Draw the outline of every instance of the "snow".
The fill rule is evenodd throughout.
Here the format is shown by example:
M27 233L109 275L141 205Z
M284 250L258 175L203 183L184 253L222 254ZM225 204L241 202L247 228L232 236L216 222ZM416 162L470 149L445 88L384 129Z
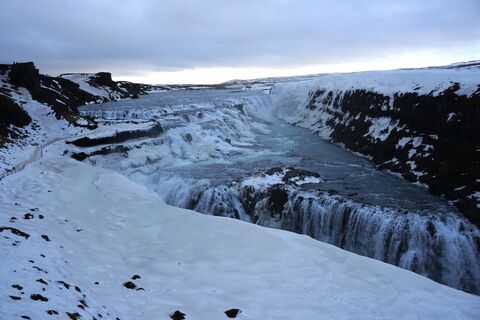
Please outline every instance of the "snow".
M321 179L317 177L309 176L308 176L298 180L293 180L297 185L310 184L317 184L321 182Z
M283 182L282 180L285 174L285 171L281 172L278 172L271 175L252 176L244 180L240 183L244 186L252 186L257 189L260 189L271 185L284 183Z
M427 94L431 93L435 96L449 88L456 82L460 83L460 88L456 93L460 95L472 95L478 88L478 69L453 69L439 68L437 69L411 69L380 71L374 71L350 73L335 73L316 76L311 80L301 82L287 83L282 83L275 85L272 91L274 93L287 88L302 86L307 86L311 88L322 88L328 91L345 91L355 89L363 89L381 93L387 96L392 96L396 93L409 92L416 92L419 94Z
M0 245L0 253L3 259L0 268L3 275L0 279L0 314L5 320L27 315L34 319L47 318L46 309L56 309L64 315L75 310L88 319L99 312L123 319L167 319L171 312L179 310L187 314L187 319L227 319L223 311L233 308L242 309L240 319L426 319L478 319L480 298L439 284L421 276L369 258L359 256L297 234L265 228L235 220L203 215L193 212L168 206L152 192L116 173L53 155L31 165L23 171L0 182L0 224L15 227L31 235L26 239L4 232ZM78 286L89 306L85 311L76 307L81 295L73 290L59 289L59 280ZM18 301L11 300L8 295L21 295L11 284L24 286L25 295ZM121 284L131 280L145 291L126 290ZM46 302L33 301L28 298L32 293L40 293L50 299ZM38 208L32 221L21 217L30 208ZM36 280L43 277L49 285L41 285ZM38 266L49 273L32 269L32 265ZM41 234L47 234L51 241L41 239ZM137 273L142 279L129 280ZM18 217L17 222L9 222L10 217ZM17 246L10 245L13 240L20 241ZM46 217L38 220L38 213Z
M413 147L416 148L422 144L423 138L421 137L415 137L413 140Z
M84 73L80 73L78 74L67 74L61 75L61 77L67 79L80 85L80 89L81 89L93 95L107 98L107 99L111 98L107 90L102 88L98 88L91 85L87 82L91 79L89 78L92 77L96 74Z
M478 88L478 68L432 68L428 69L393 70L385 71L375 71L351 73L337 73L312 76L306 80L276 83L271 90L272 103L277 107L277 114L283 119L290 123L310 129L326 139L330 138L332 131L332 126L327 125L327 121L332 120L338 112L331 104L327 105L321 104L318 98L314 111L306 108L311 98L310 94L319 89L325 90L325 94L319 98L325 97L328 92L333 92L334 97L342 97L344 92L351 90L366 90L382 94L390 99L390 104L392 104L395 94L400 94L408 92L415 92L420 95L431 95L435 96L452 87L456 82L460 85L455 94L471 96ZM388 123L388 117L380 117L376 119L370 119L372 123L368 134L375 139L385 140L397 124ZM351 120L346 114L339 121L344 124ZM450 114L448 121L455 115Z
M480 202L480 192L478 191L474 193L471 195L473 198L477 198L475 199Z
M447 121L450 121L453 117L457 115L457 113L453 112L452 112L448 114Z
M397 143L396 147L397 149L400 148L404 148L407 143L412 139L408 137L404 137L400 139Z
M18 128L18 131L25 136L23 139L18 139L0 149L0 176L20 163L27 161L34 153L38 146L61 137L66 137L71 135L75 135L84 131L83 129L71 126L66 120L62 120L57 119L51 108L32 99L30 94L25 88L20 88L17 92L11 91L12 99L20 105L29 114L32 119L32 123L24 128ZM4 84L3 86L9 87Z
M69 80L78 84L79 84L80 88L81 89L93 95L105 98L109 100L117 100L122 98L119 92L114 91L110 90L105 87L97 87L90 84L89 81L96 75L91 73L74 73L70 74L62 74L61 77ZM119 89L125 91L122 87L119 87Z
M379 117L377 118L370 118L371 123L372 123L369 129L368 135L372 137L381 141L385 141L388 137L389 136L391 131L399 124L397 123L391 123L391 118L387 117Z

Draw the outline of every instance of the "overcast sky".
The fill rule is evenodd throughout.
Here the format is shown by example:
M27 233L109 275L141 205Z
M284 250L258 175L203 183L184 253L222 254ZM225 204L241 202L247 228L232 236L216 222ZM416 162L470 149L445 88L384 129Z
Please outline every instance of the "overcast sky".
M111 71L116 79L125 79L155 83L194 82L212 83L234 78L245 78L325 72L412 67L449 63L464 60L480 59L480 0L255 0L137 0L133 1L105 0L0 0L0 62L33 60L42 72L54 75L65 72L83 72Z

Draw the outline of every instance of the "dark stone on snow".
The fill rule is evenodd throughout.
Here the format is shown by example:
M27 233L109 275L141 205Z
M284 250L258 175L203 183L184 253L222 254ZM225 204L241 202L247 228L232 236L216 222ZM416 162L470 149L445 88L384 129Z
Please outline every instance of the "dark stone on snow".
M17 235L18 236L25 237L23 238L27 239L31 236L30 235L24 232L12 227L6 227L2 226L1 228L0 226L0 232L2 232L6 230L8 230L13 234Z
M41 235L42 238L47 241L50 241L49 237L46 235Z
M136 274L132 276L131 279L134 280L141 279L140 275Z
M67 289L71 288L70 287L70 284L67 283L63 281L55 281L60 284L61 284Z
M33 300L36 301L40 301L44 302L48 301L48 298L45 297L39 294L33 294L29 297Z
M236 318L239 313L241 313L241 310L239 309L233 308L235 309L230 309L226 311L225 310L225 314L226 314L228 318Z
M176 311L171 314L170 313L170 318L173 320L184 320L186 314L182 313L182 312L178 310Z
M123 286L127 288L128 289L132 289L132 290L136 288L137 287L133 282L129 281L124 283L123 282Z
M81 315L78 313L77 312L73 313L66 312L67 316L72 320L77 320L81 319Z
M24 216L25 221L26 220L33 219L34 217L34 215L30 213L26 213Z

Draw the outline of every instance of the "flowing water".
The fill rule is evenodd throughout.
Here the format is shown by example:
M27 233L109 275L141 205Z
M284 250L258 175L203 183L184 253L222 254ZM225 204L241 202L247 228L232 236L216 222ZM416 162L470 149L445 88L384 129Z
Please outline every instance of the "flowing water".
M474 293L480 293L480 231L461 217L457 210L443 200L433 196L420 186L413 185L393 175L377 170L369 160L323 140L309 131L286 123L277 117L269 96L261 91L208 90L204 91L182 91L152 94L137 100L129 100L83 107L83 113L105 119L157 119L166 130L164 136L131 152L126 160L114 155L96 159L95 163L117 170L157 192L167 203L205 213L233 217L262 225L302 233L345 249L408 269L450 286ZM253 175L268 180L267 171L273 168L296 168L319 174L320 178L310 183L288 186L285 199L281 203L281 212L272 213L272 197L268 190L272 183L265 185L249 184L245 181Z

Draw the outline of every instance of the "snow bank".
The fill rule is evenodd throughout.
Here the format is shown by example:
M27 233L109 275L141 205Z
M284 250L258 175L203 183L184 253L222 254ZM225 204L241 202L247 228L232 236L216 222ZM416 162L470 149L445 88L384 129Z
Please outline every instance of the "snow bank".
M0 285L0 315L6 319L27 315L33 319L48 318L46 310L55 310L65 317L65 312L76 312L86 319L101 312L105 318L138 319L167 318L175 309L187 313L187 319L226 319L225 311L232 308L241 308L240 319L441 319L478 319L480 298L439 284L415 274L372 259L359 256L297 234L265 228L235 220L208 216L168 206L152 192L116 173L63 158L53 157L30 166L23 171L0 182L0 225L17 228L29 234L28 239L3 231L0 243L0 253L2 257ZM34 301L29 297L33 294L40 294L49 301ZM142 290L128 289L122 285L129 281ZM24 215L31 207L33 218L25 220ZM57 280L72 285L69 290ZM21 285L23 294L11 285ZM19 296L21 300L14 300L8 296ZM40 277L48 284L37 282ZM41 235L48 236L48 242Z
M78 84L79 84L80 88L81 89L91 94L96 96L103 97L110 100L112 98L111 95L112 92L103 87L97 87L90 84L89 81L96 75L93 73L75 73L71 74L65 74L61 75L61 77L69 80Z

